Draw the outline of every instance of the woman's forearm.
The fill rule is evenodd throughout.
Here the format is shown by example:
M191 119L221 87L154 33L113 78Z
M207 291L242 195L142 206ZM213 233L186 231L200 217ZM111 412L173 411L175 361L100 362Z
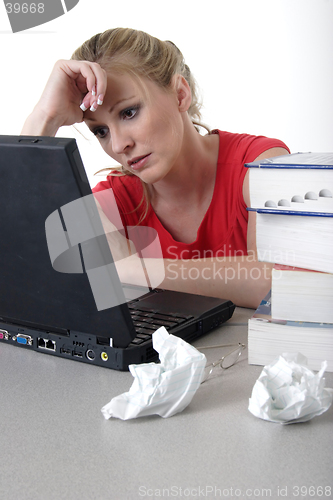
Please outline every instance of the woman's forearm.
M27 118L22 128L21 135L30 136L47 136L54 137L57 132L59 127L55 122L51 120L41 112L39 112L36 110L31 113Z
M238 256L236 257L210 258L194 260L190 260L164 261L165 265L165 278L160 286L169 289L178 290L198 294L217 297L231 300L238 306L253 308L257 308L261 301L271 288L271 278L272 264L256 261L252 256Z
M146 276L150 279L151 284L156 287L196 294L211 296L232 300L236 305L255 309L271 288L271 272L273 264L255 261L254 256L238 256L236 257L210 258L189 260L178 259L173 260L161 259L144 259ZM146 280L142 280L142 263L140 258L132 256L132 260L118 261L116 265L122 281L128 283L146 285Z
M65 60L60 60L56 62L42 94L38 102L24 124L21 135L44 136L55 136L59 128L63 126L69 126L83 121L84 117L84 112L82 107L83 99L85 104L84 109L88 109L93 103L99 106L103 103L103 99L107 86L107 75L104 69L101 68L99 64L87 61Z

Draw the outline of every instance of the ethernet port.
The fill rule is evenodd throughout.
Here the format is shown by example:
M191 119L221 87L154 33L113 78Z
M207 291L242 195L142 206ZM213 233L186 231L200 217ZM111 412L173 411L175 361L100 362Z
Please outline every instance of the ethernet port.
M37 344L38 348L45 349L51 351L56 351L56 342L52 340L43 338L38 338Z
M46 347L46 343L44 339L42 338L38 338L38 348L44 348Z
M56 342L52 340L46 340L45 343L45 347L46 349L55 351L56 349Z

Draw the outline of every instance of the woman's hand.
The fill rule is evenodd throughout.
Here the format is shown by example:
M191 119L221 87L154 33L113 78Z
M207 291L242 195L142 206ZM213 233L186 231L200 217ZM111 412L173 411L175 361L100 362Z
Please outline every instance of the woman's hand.
M27 119L21 133L23 135L45 135L54 136L61 126L70 125L83 121L84 111L89 108L93 111L102 104L107 85L107 75L105 71L99 64L85 61L68 60L58 60L55 65L40 99L31 114Z

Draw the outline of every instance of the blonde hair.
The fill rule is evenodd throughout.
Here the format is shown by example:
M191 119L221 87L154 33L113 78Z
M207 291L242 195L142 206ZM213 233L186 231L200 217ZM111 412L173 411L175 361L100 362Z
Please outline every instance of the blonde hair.
M210 132L208 128L200 122L201 118L200 105L196 82L189 68L185 63L182 53L172 41L162 41L144 32L126 28L115 28L95 35L80 46L72 55L72 59L96 62L105 70L114 70L127 73L140 79L147 78L154 82L163 89L170 90L173 76L178 74L185 78L191 90L192 100L188 112L192 122L198 131L198 126L203 127ZM140 221L146 216L149 206L148 188L142 182L144 194L139 206L146 200L146 210ZM120 166L116 175L133 175Z

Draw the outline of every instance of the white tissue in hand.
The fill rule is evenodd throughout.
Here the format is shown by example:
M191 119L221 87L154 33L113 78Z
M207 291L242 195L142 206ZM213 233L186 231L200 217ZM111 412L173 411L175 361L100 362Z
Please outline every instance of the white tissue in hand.
M130 371L135 379L129 391L114 398L106 405L101 410L106 419L113 417L119 418L124 420L156 414L165 417L169 417L185 409L191 401L201 382L206 362L205 356L192 346L176 336L168 334L165 328L161 326L153 335L153 347L159 353L160 363L149 363L129 366Z
M279 357L276 361L264 368L253 388L252 395L249 401L249 411L254 415L260 418L274 422L283 423L289 423L304 422L326 411L331 406L333 395L333 390L324 388L325 380L323 377L327 364L326 360L322 363L320 371L316 374L311 371L307 366L307 358L299 353L285 353Z

